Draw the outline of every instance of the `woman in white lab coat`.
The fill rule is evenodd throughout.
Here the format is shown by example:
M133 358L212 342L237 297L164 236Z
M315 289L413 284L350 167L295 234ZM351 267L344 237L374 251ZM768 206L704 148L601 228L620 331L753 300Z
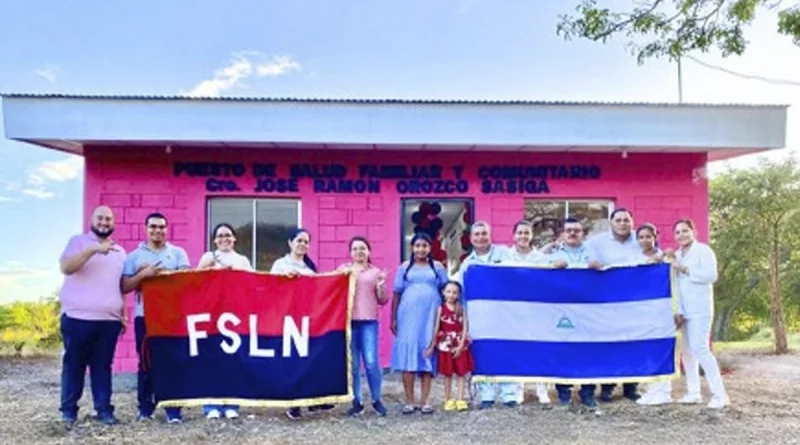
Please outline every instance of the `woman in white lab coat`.
M687 393L678 403L694 404L702 402L700 382L699 366L702 366L711 391L711 397L708 407L714 409L722 409L728 402L718 363L710 348L710 338L713 316L713 285L718 276L716 256L709 246L696 240L696 232L694 223L686 218L676 222L673 227L674 235L679 248L675 253L675 261L672 263L676 273L679 299L679 307L676 321L683 333L682 354L687 383Z

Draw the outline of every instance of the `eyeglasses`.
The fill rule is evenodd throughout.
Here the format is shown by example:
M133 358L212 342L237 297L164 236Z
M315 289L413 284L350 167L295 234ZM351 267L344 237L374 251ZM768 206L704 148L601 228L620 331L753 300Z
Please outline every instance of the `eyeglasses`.
M216 238L231 238L233 235L229 233L224 233L220 234L217 234Z
M150 229L155 229L164 230L166 227L166 225L149 224L148 227Z
M574 228L570 228L568 229L564 229L564 232L569 233L578 233L582 232L582 229Z

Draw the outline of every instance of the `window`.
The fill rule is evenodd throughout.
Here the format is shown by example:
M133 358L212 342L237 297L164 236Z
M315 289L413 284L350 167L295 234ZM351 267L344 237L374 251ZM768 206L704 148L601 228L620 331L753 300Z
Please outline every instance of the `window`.
M534 233L534 246L540 246L553 241L560 232L565 218L570 217L577 219L584 226L587 235L591 232L597 232L606 230L608 218L613 207L613 202L605 200L586 200L552 201L529 199L524 201L524 219L532 222Z
M212 231L217 224L224 222L231 224L236 233L235 251L248 257L256 270L269 271L274 261L288 252L287 240L291 231L300 226L301 216L299 200L283 199L216 198L208 200L208 227L209 239L208 250L215 249Z
M403 219L401 228L403 235L401 250L401 261L409 260L412 255L410 241L417 231L427 232L431 237L433 241L431 252L432 257L443 264L451 276L457 272L462 262L470 252L469 229L473 221L473 209L474 205L472 199L405 199L401 200Z

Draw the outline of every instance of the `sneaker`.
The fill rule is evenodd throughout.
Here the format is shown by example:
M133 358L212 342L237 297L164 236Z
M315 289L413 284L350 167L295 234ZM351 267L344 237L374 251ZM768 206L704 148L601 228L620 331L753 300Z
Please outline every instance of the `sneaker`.
M455 402L455 407L457 411L465 411L469 409L469 404L464 400L459 400Z
M181 424L182 422L182 417L178 416L168 416L167 419L167 423L170 424Z
M137 416L137 421L143 422L153 420L155 416L151 413L147 414L149 413L140 412Z
M355 401L353 401L351 408L347 411L347 415L350 417L354 417L359 416L364 412L364 405L359 402Z
M119 420L112 414L107 414L103 415L98 415L94 417L94 420L104 425L108 425L109 426L119 424Z
M235 419L239 417L239 414L237 410L233 409L226 409L224 412L225 417L228 419Z
M206 418L209 419L219 419L221 416L221 414L219 410L215 409L211 409L206 415Z
M560 407L569 407L571 404L571 399L559 399L558 403Z
M374 410L375 410L379 417L385 417L387 414L387 410L380 400L373 402L372 406Z
M515 408L519 406L519 404L515 401L510 401L508 402L504 402L503 405L508 408Z
M677 403L684 404L696 404L701 403L702 399L700 394L687 394L677 401L679 402Z
M447 400L444 404L443 410L447 411L455 411L456 409L456 401L454 400Z
M646 393L635 402L639 405L647 406L651 406L662 405L672 403L672 399L669 394L661 393Z
M494 407L494 402L492 401L482 401L480 404L480 408L481 410L485 409L489 409Z
M707 406L711 409L722 409L728 404L727 397L725 396L712 396L712 397L710 401Z
M601 391L601 393L599 397L600 401L608 403L612 402L613 398L612 395L614 394L611 392Z
M286 411L286 414L289 419L294 420L298 420L302 418L302 416L300 408L290 408L290 409Z

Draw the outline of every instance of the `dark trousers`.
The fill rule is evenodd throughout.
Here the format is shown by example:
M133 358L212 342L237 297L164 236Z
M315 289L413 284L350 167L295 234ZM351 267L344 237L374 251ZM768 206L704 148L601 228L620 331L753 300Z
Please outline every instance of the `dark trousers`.
M623 386L623 393L625 396L632 395L637 393L637 383L624 383ZM602 384L601 387L601 394L608 396L612 394L614 390L617 385L615 384Z
M76 418L79 410L78 403L83 393L87 366L89 369L92 395L94 408L100 418L113 415L114 408L111 404L112 384L112 363L118 339L122 326L121 321L103 320L84 320L67 317L64 313L59 321L64 345L64 351L62 361L60 410L65 417Z
M559 400L564 402L571 401L572 397L572 385L556 384L555 387L558 394ZM585 402L588 400L594 399L594 394L596 389L596 385L592 384L586 384L580 386L579 395L581 402Z
M157 401L153 392L152 377L148 371L144 371L142 351L142 347L146 333L146 328L143 316L135 317L134 323L136 347L139 358L139 364L137 378L137 397L139 414L145 416L149 416L153 415ZM165 411L168 418L175 418L181 416L181 408L166 408Z

